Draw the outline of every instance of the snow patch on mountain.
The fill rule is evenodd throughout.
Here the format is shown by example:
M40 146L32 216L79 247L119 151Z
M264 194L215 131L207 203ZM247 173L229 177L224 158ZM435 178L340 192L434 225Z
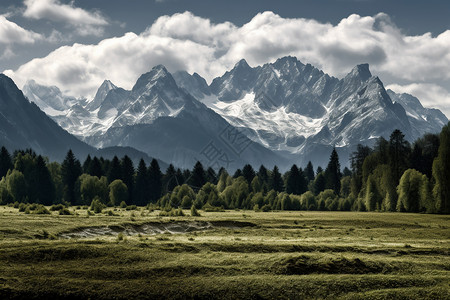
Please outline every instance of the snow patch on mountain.
M255 102L255 93L248 93L242 99L231 102L226 102L220 101L216 98L211 97L206 101L202 98L202 102L224 117L229 123L238 128L251 129L245 131L251 139L258 142L267 147L277 150L286 150L292 152L296 152L299 145L295 145L291 137L295 137L299 140L303 139L316 134L321 130L323 118L310 118L296 113L288 112L285 107L280 107L274 110L268 111L260 108ZM275 141L277 146L274 147Z

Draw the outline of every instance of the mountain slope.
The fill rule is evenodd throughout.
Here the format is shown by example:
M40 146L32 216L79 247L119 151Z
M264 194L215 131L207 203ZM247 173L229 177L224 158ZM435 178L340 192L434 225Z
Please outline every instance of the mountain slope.
M39 109L37 105L28 101L10 78L0 73L0 144L5 146L10 150L30 148L54 160L62 160L69 149L72 149L77 156L82 157L95 150L94 149L76 138L60 127L43 112Z
M78 103L85 103L86 99L77 99L73 97L65 96L58 87L54 86L44 86L37 83L33 80L27 81L22 90L29 100L35 103L43 111L48 115L53 116L57 116L63 114L74 105Z
M407 115L413 131L412 134L415 136L419 136L426 132L437 132L436 129L441 128L448 123L448 119L440 110L431 108L427 108L423 107L419 100L415 97L409 94L404 93L400 94L397 94L391 90L388 90L387 92L393 101L400 104L405 110Z

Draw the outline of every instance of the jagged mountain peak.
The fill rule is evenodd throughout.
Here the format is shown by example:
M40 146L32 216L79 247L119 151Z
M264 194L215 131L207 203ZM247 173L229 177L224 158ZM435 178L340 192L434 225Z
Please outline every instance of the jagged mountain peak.
M141 92L142 88L150 87L157 82L161 83L163 82L172 86L176 85L176 84L172 76L168 71L163 65L158 65L153 67L150 71L141 75L132 89L132 92Z
M295 57L293 56L286 56L276 60L274 63L271 63L267 64L278 70L288 70L299 69L305 66L304 64Z
M233 69L236 70L245 70L252 69L249 65L245 59L242 59L236 63Z
M363 63L365 64L359 64L352 69L350 73L349 72L345 78L357 78L363 82L367 81L368 79L372 77L372 75L369 68L369 64L367 63Z
M176 82L178 86L184 89L190 94L199 100L204 98L206 96L210 96L211 92L206 80L197 73L193 73L192 75L185 71L177 71L172 75Z
M101 85L99 89L107 89L109 90L117 88L117 86L113 84L110 80L106 79L105 79Z
M90 111L96 110L100 107L107 95L110 91L119 88L113 84L110 80L105 79L98 89L94 98L87 106L86 108Z
M274 64L295 63L302 63L294 56L289 55L277 59Z

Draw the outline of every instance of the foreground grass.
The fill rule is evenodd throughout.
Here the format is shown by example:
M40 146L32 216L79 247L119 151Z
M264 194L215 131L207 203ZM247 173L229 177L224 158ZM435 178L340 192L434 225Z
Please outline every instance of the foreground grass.
M438 215L340 212L282 212L260 213L249 211L229 211L217 213L202 213L201 217L159 217L159 211L152 212L142 209L136 211L116 210L113 217L103 214L88 216L85 210L71 209L74 214L69 216L23 214L12 208L0 206L0 298L67 298L123 298L193 298L204 299L217 298L228 299L243 298L247 299L276 298L294 299L303 298L387 299L449 299L450 269L449 247L450 243L450 217ZM116 228L158 222L195 221L206 222L231 221L243 222L210 230L181 234L98 236L90 238L63 239L60 234L89 227L107 226Z

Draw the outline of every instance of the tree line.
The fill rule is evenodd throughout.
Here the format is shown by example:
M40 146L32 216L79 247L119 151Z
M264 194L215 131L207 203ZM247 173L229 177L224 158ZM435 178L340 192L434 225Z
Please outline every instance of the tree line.
M450 133L450 123L442 128L441 134L427 134L410 145L401 131L395 129L388 140L380 137L373 147L359 145L350 157L351 169L345 168L341 171L339 157L335 148L331 153L328 165L323 170L320 166L315 169L310 161L303 169L294 164L286 173L282 174L276 165L271 171L262 165L256 171L249 163L231 175L223 167L217 172L211 168L206 168L198 161L192 170L182 170L170 164L164 174L155 158L148 166L142 158L136 168L128 155L120 159L116 156L111 160L88 156L82 164L70 149L62 163L50 162L30 149L15 151L12 156L3 146L0 151L0 204L17 203L39 203L45 205L61 203L68 205L90 205L94 200L105 205L114 206L121 204L144 206L150 204L161 209L180 208L192 208L212 210L233 209L253 209L261 211L286 210L394 211L405 212L450 213Z

